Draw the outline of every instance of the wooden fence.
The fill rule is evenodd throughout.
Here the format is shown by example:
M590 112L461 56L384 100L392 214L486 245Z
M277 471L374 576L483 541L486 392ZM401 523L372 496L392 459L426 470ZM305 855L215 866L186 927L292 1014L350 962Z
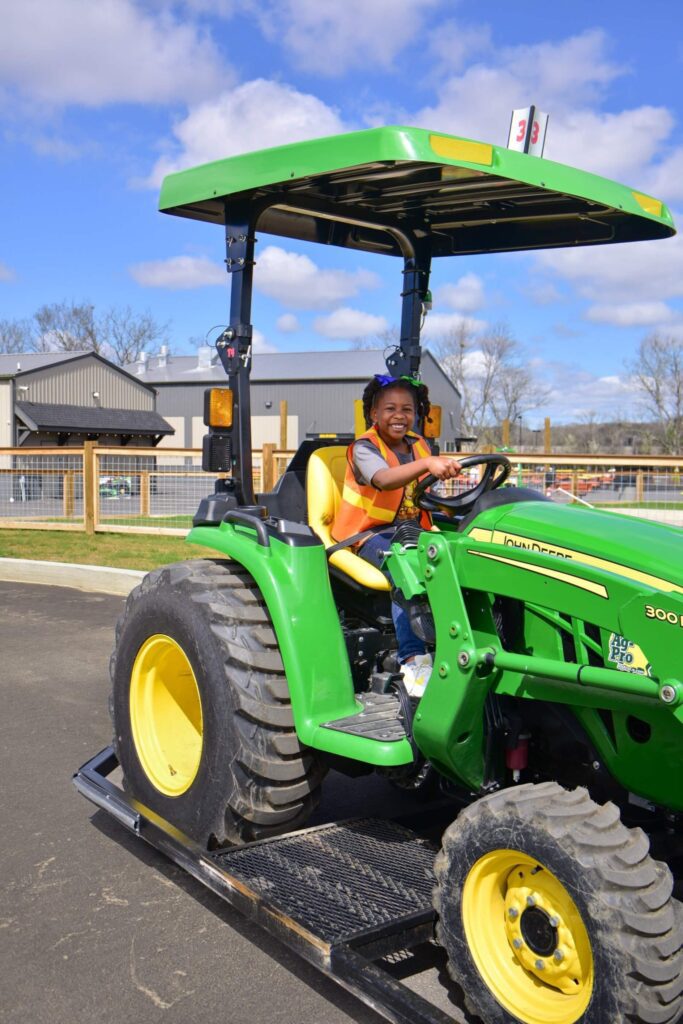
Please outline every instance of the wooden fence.
M215 474L202 473L200 449L101 447L90 441L81 448L0 448L0 528L79 530L87 533L124 531L185 534L201 498L211 491ZM653 457L647 459L606 455L549 455L508 453L513 466L511 482L521 486L529 486L558 500L573 500L610 507L629 514L683 525L683 458ZM271 444L253 452L255 491L265 493L272 490L294 453ZM466 475L454 482L454 490L461 490L472 483Z

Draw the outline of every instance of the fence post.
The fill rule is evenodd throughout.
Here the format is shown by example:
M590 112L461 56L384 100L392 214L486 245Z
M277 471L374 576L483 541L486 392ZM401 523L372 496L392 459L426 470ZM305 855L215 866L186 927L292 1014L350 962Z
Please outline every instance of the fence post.
M63 479L63 516L66 518L72 518L74 511L74 470L66 470Z
M97 442L91 441L85 441L83 451L83 481L84 517L85 533L93 535L95 531L96 508L98 489L98 483L95 462L96 458L95 453Z
M635 500L640 503L644 501L644 474L643 470L638 470L636 474L636 496Z
M269 493L274 489L275 481L275 476L274 453L276 445L272 443L263 444L262 453L262 487L263 493Z
M280 450L287 450L288 432L288 424L287 420L288 412L288 405L287 400L280 400L280 439L279 446Z
M551 426L551 421L549 417L546 417L544 421L544 453L549 455L552 451Z
M150 472L141 471L140 474L140 516L150 517Z

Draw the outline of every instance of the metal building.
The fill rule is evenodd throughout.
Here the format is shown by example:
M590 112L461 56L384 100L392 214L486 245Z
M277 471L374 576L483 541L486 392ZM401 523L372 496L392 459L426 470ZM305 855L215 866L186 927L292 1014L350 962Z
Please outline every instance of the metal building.
M150 384L92 352L77 353L24 353L0 356L0 447L81 446L85 440L95 440L106 446L156 446L162 438L173 435L173 428L156 412L156 391Z
M251 380L252 438L255 449L269 442L278 444L280 437L280 402L286 399L288 416L287 447L292 450L309 434L332 433L354 433L354 400L360 398L364 386L374 373L386 373L383 350L337 351L257 354L253 357ZM203 393L206 387L227 385L226 375L213 349L203 345L195 356L171 356L162 351L158 356L142 355L139 361L126 367L130 374L158 389L157 410L175 429L174 444L200 448L206 428L203 423ZM431 402L442 407L442 445L446 446L460 434L461 399L458 391L429 352L424 352L420 375L429 389Z

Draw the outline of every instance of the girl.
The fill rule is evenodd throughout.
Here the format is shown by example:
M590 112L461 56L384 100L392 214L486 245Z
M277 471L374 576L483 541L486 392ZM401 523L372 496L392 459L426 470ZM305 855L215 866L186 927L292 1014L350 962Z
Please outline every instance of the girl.
M363 408L368 431L350 446L341 504L332 531L335 540L342 541L375 527L387 527L361 538L353 548L360 556L380 568L396 531L406 520L414 520L427 530L431 527L431 517L414 504L413 497L416 481L430 473L442 480L457 476L461 468L458 462L450 458L432 455L427 441L412 430L416 420L426 417L430 408L427 387L415 378L375 375L363 392ZM424 642L413 633L408 615L403 607L392 600L392 614L398 642L398 656L407 691L411 696L421 697L431 672L432 658L426 652Z

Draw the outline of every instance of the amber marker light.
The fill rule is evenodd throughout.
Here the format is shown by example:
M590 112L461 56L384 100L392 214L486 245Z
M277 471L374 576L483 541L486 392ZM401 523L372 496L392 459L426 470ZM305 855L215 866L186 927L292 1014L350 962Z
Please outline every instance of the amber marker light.
M424 422L424 436L427 438L438 438L441 434L441 428L442 410L440 405L432 405L429 413Z
M225 429L232 427L233 419L233 391L229 388L212 388L204 391L204 424L212 428Z

